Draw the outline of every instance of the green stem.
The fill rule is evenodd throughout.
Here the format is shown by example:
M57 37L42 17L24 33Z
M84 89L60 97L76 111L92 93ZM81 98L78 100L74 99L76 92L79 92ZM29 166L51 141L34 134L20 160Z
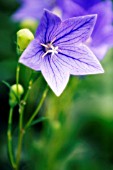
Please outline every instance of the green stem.
M48 90L48 86L47 86L42 95L42 97L36 109L30 118L25 126L24 130L25 128L25 130L30 127L30 126L32 123L32 122L39 112L40 109L46 97Z
M11 107L9 113L8 126L7 134L8 144L8 151L9 157L11 164L14 169L16 168L16 166L13 155L12 142L12 121L13 111L13 107Z
M16 80L17 90L17 94L19 93L18 90L19 92L18 88L19 80L20 66L18 63L16 71ZM17 96L18 96L19 95L17 95Z
M24 133L24 129L21 129L21 131L19 133L18 148L17 149L16 164L16 170L20 169L19 168L19 165L21 156L22 144Z
M16 164L16 170L20 169L19 168L19 164L21 156L22 144L24 134L23 121L23 116L24 110L28 96L30 91L32 87L33 81L32 77L29 82L27 91L22 101L20 102L19 113L20 117L19 115L19 134L18 145L17 149Z

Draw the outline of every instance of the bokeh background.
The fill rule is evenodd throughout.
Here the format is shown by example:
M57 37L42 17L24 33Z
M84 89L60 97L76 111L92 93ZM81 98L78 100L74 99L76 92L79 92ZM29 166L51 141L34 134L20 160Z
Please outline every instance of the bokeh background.
M105 73L101 75L94 75L82 77L77 77L71 76L70 81L63 94L58 98L54 95L52 91L50 90L37 118L44 116L48 117L48 119L35 125L30 129L28 131L24 138L23 149L21 159L21 170L76 170L113 170L113 49L110 49L105 57L101 62L104 69L105 69ZM15 76L18 57L16 51L16 33L20 28L20 24L12 21L11 16L20 5L14 0L0 0L0 170L11 170L11 168L7 152L7 124L9 111L8 96L9 90L2 82L3 79L11 84L11 85L15 83ZM42 76L36 82L29 97L28 104L26 108L24 117L25 122L33 111L40 99L46 84ZM16 153L16 148L18 129L18 108L15 108L14 118L13 116L14 152ZM21 65L21 71L20 82L26 90L26 82L28 82L30 70Z

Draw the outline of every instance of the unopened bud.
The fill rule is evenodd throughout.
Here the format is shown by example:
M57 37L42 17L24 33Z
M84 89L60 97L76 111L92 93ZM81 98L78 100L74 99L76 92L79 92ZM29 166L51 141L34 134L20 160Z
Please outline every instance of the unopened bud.
M19 54L23 52L31 41L34 39L34 35L33 34L29 29L25 28L20 30L17 32L17 51Z
M60 122L56 121L54 121L51 123L53 130L55 130L56 131L60 129L61 127L61 126Z
M27 28L33 32L34 34L36 30L36 29L38 25L38 24L37 20L33 19L34 18L30 19L31 18L23 20L22 20L20 24L20 27L23 28Z
M12 84L9 94L9 102L10 106L14 107L18 102L18 101L21 97L24 92L24 90L22 86L23 85L17 84L19 85L15 84L13 86Z

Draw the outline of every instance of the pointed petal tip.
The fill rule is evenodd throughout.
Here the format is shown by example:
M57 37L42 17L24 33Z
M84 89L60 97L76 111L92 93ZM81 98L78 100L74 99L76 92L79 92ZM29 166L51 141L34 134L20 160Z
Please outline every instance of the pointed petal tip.
M98 69L97 69L94 71L90 73L89 74L89 75L94 74L92 75L97 74L103 74L104 72L104 70L101 64L99 62L98 65Z
M26 64L25 59L21 56L18 61L18 63L24 64L25 65Z
M100 65L100 68L97 72L96 74L103 74L105 72L100 62L99 61Z
M63 93L55 92L54 92L57 97L61 97L59 96Z
M96 74L94 75L99 74L103 74L104 72L104 70L101 65L100 69L93 71L95 72L89 73L89 75L93 75Z
M105 72L103 68L102 67L101 70L100 74L106 73Z
M53 93L58 97L60 97L64 90L65 89L61 90L58 90L54 89L48 84Z
M58 97L60 97L65 89L66 87L62 90L58 90L60 91L54 89L54 90L50 87L55 95Z
M51 14L55 15L56 14L52 14L54 13L49 10L45 8L43 10L43 15L47 14Z
M87 17L91 17L96 19L98 16L98 14L85 14L87 15L79 16L80 17L84 18ZM74 17L73 16L73 18L74 18Z
M95 25L98 15L99 14L92 14L88 15L85 16L88 16L93 19L94 19L94 23Z
M99 14L92 14L92 17L94 17L95 21L96 22L98 15Z
M60 89L53 88L48 84L50 87L53 93L58 97L60 97L63 92L65 90L65 86L63 89L59 88Z
M44 15L45 16L49 14L50 16L52 13L52 12L45 8L43 10L42 19Z
M43 9L44 13L52 13L47 9L45 8Z
M44 8L43 13L43 15L49 15L49 17L52 16L56 16L61 22L61 18L57 15L51 11L47 9Z
M22 64L23 65L27 66L27 65L25 61L21 56L20 59L19 58L18 63Z
M18 63L21 63L22 65L23 61L21 57L20 57L18 61Z
M94 16L92 17L97 18L98 14L93 14L90 16Z
M88 15L84 15L83 18L88 17L93 19L94 21L94 25L97 19L98 15L99 14L90 14Z

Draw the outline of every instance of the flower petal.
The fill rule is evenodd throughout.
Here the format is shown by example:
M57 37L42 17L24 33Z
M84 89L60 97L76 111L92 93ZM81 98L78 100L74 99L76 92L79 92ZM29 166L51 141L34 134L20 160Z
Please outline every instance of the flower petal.
M105 31L104 33L102 29L101 33L99 33L101 31L98 31L99 34L98 35L100 36L97 36L96 33L94 37L93 37L94 39L89 46L90 48L94 53L99 60L102 60L106 54L109 49L113 46L113 37L112 39L113 35L113 29L109 27L108 28L106 27L107 28L103 30Z
M28 46L25 50L21 56L19 60L19 62L35 70L40 70L41 65L42 61L42 56L44 53L41 46L38 42L37 40L33 40Z
M69 78L69 73L68 71L64 69L64 66L57 62L57 57L55 55L51 57L50 54L48 57L47 55L44 59L41 69L43 75L48 84L55 94L58 96L62 93L66 86L68 82Z
M90 36L93 30L95 23L97 14L96 16L96 14L94 15L90 15L78 17L75 17L68 19L61 23L61 24L57 30L56 29L56 34L54 35L56 38L57 39L53 42L57 45L62 44L68 45L81 43L87 40Z
M64 19L71 18L72 17L86 15L87 13L83 7L76 3L71 0L61 0L63 1L59 0L59 3L58 1L59 4L57 5L59 5L62 10L63 18Z
M113 27L111 26L107 26L105 27L104 25L103 29L99 30L98 28L95 33L95 30L92 38L93 40L91 43L92 48L94 46L98 48L98 46L104 45L108 45L109 47L113 46L113 37L112 39L113 35Z
M103 31L105 31L103 35L103 37L101 41L105 42L102 44L106 44L110 46L108 47L113 46L113 27L110 28L110 25L108 29L106 28L107 29Z
M69 70L70 74L77 75L81 75L94 74L103 73L104 71L101 65L95 55L91 52L89 48L84 45L79 45L81 46L76 47L78 46L73 47L75 46L64 46L59 49L59 52L57 56L59 57L59 62L63 63L67 68Z
M60 18L55 15L49 11L45 10L39 26L36 32L36 38L40 40L41 43L45 43L45 44L53 40L53 36L54 32L58 29L58 25L59 26L61 22Z
M102 1L100 0L89 0L91 1L87 0L73 0L73 1L81 6L86 9L87 9L96 4Z
M46 8L51 10L55 5L55 2L51 0L52 1L48 0L41 0L43 1L39 0L21 0L20 3L21 1L21 5L17 10L12 16L12 19L16 21L20 21L22 20L31 18L32 19L39 19L41 18L43 13L43 9Z
M96 14L94 13L98 14L98 18L97 19L96 25L101 29L107 25L109 25L109 27L112 23L112 18L113 20L112 16L113 18L112 6L112 2L109 0L105 1L103 1L91 7L88 11L88 13L92 14Z
M101 61L107 53L107 52L110 48L111 47L107 44L101 44L98 46L90 46L90 48L99 60Z

